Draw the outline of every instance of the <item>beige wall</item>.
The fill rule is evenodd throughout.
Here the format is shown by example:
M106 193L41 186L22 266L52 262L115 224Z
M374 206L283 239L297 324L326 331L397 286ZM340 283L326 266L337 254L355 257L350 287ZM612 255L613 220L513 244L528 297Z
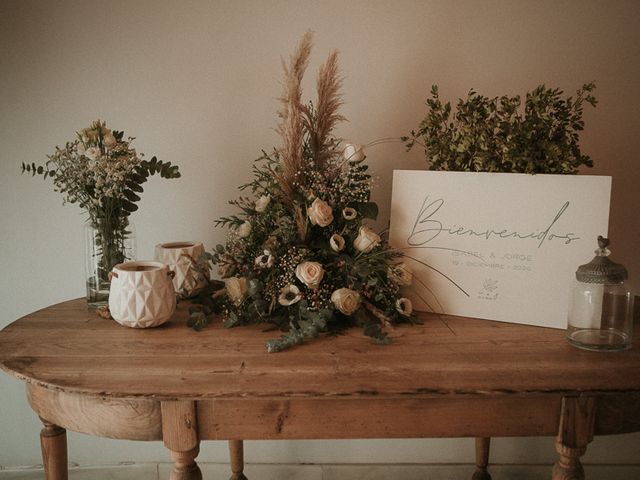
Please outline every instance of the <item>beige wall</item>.
M3 0L0 4L0 185L0 327L37 308L83 294L82 216L76 206L63 206L49 184L19 174L20 161L42 161L48 153L98 116L135 137L138 150L179 164L184 178L170 182L151 179L134 220L137 227L139 257L151 257L154 243L179 239L201 239L210 247L223 238L223 232L213 228L212 220L231 211L225 201L236 196L235 186L249 178L251 162L261 150L277 142L274 127L280 76L279 56L288 54L307 27L316 30L317 45L310 70L314 71L332 47L340 49L346 103L344 112L350 120L339 133L362 144L381 137L400 136L416 126L425 112L423 102L432 83L439 83L443 95L455 99L472 87L488 95L523 93L542 82L571 92L588 80L597 81L600 106L585 113L587 128L581 144L597 163L592 173L614 176L610 231L616 258L628 265L637 292L640 288L640 257L635 250L640 230L638 207L640 132L638 92L640 81L640 2L634 1L183 1L147 1L73 2ZM385 442L256 442L247 453L249 461L360 462L468 462L473 454L470 440L425 440ZM0 466L33 464L39 462L38 422L25 405L21 384L2 374L0 378ZM131 460L166 460L160 444L130 444L71 435L71 460L83 464L103 464ZM381 225L388 221L392 169L425 168L421 151L406 154L400 144L386 144L369 151L369 159L380 180L375 196L381 207ZM496 441L493 460L500 462L551 462L555 456L550 440L505 440ZM592 462L639 463L640 435L596 440L585 458ZM209 443L201 455L208 460L225 460L225 445Z

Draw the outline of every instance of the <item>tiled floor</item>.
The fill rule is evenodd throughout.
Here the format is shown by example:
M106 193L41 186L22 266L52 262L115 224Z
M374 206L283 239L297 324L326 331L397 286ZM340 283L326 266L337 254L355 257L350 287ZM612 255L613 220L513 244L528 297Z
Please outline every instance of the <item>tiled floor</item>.
M252 464L246 466L245 473L250 480L392 480L396 479L409 480L470 480L474 467L470 465L288 465ZM164 480L169 478L171 464L136 464L105 467L74 468L70 470L70 480ZM550 466L525 466L497 465L490 468L494 480L538 480L550 477ZM587 480L636 480L640 478L640 465L633 466L585 466ZM30 469L0 470L0 480L42 480L44 476L42 470ZM230 478L229 466L225 464L201 464L204 479L216 480Z

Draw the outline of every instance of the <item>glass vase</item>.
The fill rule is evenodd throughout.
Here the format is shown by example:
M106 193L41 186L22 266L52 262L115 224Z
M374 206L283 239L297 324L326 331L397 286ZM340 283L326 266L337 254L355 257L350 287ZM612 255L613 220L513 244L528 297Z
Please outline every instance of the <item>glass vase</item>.
M84 228L85 234L85 257L86 297L89 308L96 308L108 305L109 292L110 286L109 273L115 265L135 259L136 253L135 231L128 219L119 217L114 219L100 219L87 221Z

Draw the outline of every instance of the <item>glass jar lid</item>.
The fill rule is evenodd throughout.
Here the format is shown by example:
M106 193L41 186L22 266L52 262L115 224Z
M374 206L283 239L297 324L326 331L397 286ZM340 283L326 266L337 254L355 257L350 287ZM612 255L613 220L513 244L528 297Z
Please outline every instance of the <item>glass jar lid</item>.
M608 258L610 251L607 247L610 243L608 239L598 235L598 243L599 247L595 252L596 256L589 263L579 266L576 272L576 279L581 282L585 283L604 284L621 283L627 280L628 276L628 272L624 266L614 262Z

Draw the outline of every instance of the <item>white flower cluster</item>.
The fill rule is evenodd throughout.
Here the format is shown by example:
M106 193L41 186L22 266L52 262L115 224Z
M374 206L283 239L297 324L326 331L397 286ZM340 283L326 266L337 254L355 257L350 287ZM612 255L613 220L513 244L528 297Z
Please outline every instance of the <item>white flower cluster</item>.
M125 199L126 181L134 172L136 166L140 164L142 155L137 153L130 145L132 138L126 140L118 139L111 130L107 128L105 122L98 120L89 127L77 132L77 140L66 144L64 149L56 148L56 152L48 158L47 168L55 172L54 183L56 190L64 194L64 203L78 203L91 213L104 207L106 199L120 200Z

